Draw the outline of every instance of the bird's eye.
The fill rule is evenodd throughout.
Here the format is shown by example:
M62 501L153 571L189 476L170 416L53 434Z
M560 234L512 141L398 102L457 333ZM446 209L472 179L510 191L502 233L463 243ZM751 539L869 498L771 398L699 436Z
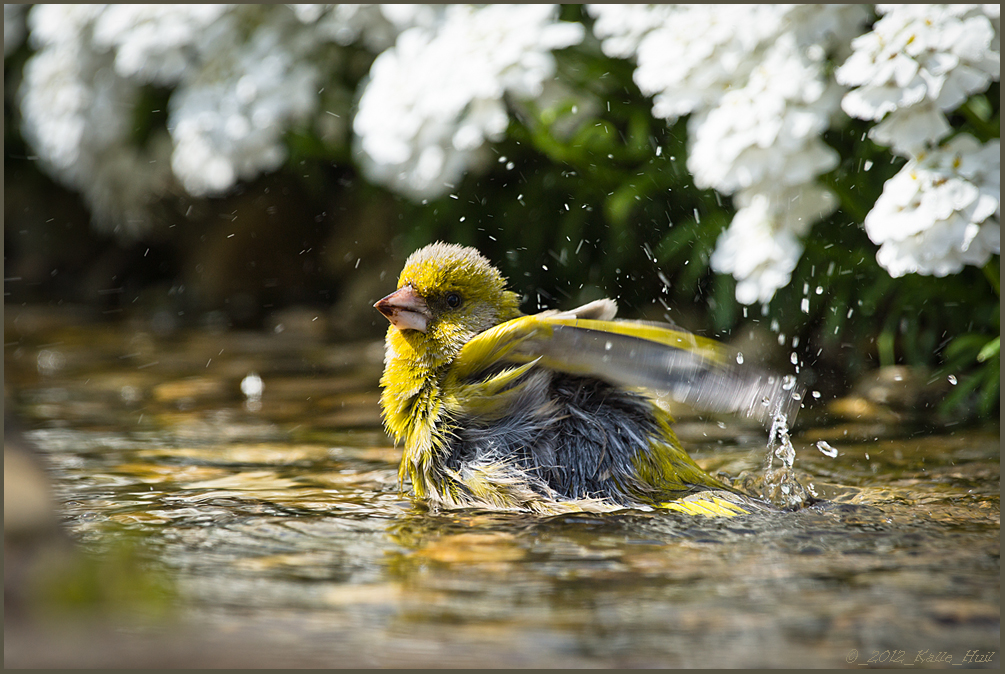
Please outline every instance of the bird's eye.
M446 302L448 306L452 308L456 308L460 306L461 302L461 297L455 293L451 293L446 296Z

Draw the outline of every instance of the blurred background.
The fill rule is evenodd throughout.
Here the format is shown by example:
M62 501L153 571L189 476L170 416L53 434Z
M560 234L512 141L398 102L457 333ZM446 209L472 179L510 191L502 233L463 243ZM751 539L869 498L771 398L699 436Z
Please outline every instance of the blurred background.
M998 5L4 5L5 666L348 666L528 666L833 666L870 647L982 653L1000 651L1000 11ZM544 520L497 513L427 514L397 492L398 451L381 431L376 393L387 323L371 306L391 290L410 252L437 239L477 247L501 269L528 313L613 296L623 316L666 321L737 346L747 361L797 375L812 393L794 436L799 481L826 506L730 526L644 513ZM763 429L684 414L676 431L703 468L743 482L765 471Z
M906 364L957 382L940 397L942 414L981 418L998 410L999 256L999 16L988 7L900 9L885 15L864 6L749 8L740 10L637 6L473 7L359 5L82 7L5 5L5 306L68 304L103 320L147 320L159 333L194 325L274 328L284 310L307 308L332 338L379 336L385 327L370 306L393 286L402 260L415 248L438 239L476 246L501 267L528 312L612 296L626 315L668 319L701 334L762 343L764 356L797 368L810 383L834 394L877 366ZM741 21L757 29L747 37L733 32Z

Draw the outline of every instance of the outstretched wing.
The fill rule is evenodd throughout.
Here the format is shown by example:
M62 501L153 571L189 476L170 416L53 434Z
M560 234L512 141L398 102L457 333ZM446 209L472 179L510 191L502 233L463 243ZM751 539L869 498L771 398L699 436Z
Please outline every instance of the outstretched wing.
M626 320L601 320L581 317L575 311L539 314L511 320L482 333L467 343L455 362L457 375L462 379L478 377L480 373L506 363L523 364L532 362L565 373L596 377L620 386L646 388L703 411L732 413L756 419L768 425L776 414L782 413L791 425L801 404L802 390L793 377L782 377L742 363L736 351L721 343L661 324ZM587 313L611 315L610 311Z

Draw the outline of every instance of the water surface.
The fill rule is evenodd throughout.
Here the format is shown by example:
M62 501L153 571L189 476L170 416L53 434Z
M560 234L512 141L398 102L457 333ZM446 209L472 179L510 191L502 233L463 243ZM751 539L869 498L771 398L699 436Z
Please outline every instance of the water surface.
M308 332L249 333L188 330L164 338L131 323L74 325L66 320L26 313L16 322L8 307L5 346L5 384L9 404L23 419L25 442L41 453L52 482L58 516L76 542L99 561L124 538L138 546L141 570L162 579L168 609L154 619L140 601L114 619L107 642L69 635L56 647L43 647L45 630L4 642L7 665L109 663L91 651L107 646L133 664L155 652L181 665L447 667L854 667L863 666L1000 666L1000 432L997 426L933 432L869 418L852 422L809 413L793 433L798 475L823 501L803 510L717 520L643 511L549 517L481 511L430 512L398 492L399 453L379 427L377 381L382 365L381 343L331 344ZM677 433L701 466L740 480L756 477L764 468L766 431L735 420L705 420L682 413ZM241 392L249 374L264 384L260 399ZM821 439L838 451L832 459L815 448Z

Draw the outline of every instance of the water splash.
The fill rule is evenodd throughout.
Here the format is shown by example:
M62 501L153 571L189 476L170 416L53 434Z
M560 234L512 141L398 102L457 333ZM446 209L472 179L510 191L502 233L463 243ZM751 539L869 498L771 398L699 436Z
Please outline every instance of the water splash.
M785 508L798 509L805 506L813 497L811 490L799 482L794 467L796 453L789 434L788 419L784 413L778 412L773 416L768 438L765 470L759 486L762 497L777 506ZM782 465L778 468L774 468L774 458L780 459Z
M769 470L773 461L772 455L780 459L786 468L792 468L795 457L795 451L792 445L787 424L786 416L782 413L776 413L773 418L771 427L769 433L768 446L769 450L768 459L768 466Z

